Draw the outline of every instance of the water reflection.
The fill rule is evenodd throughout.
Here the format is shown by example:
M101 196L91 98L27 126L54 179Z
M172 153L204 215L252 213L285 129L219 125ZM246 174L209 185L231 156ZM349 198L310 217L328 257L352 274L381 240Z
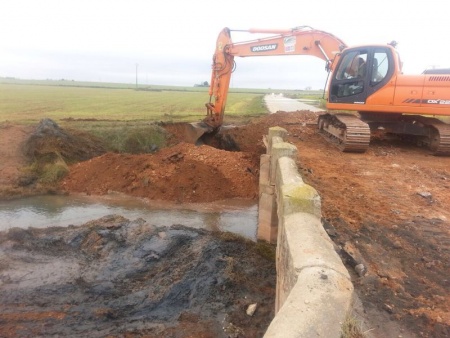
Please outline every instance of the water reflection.
M147 201L118 195L118 196L97 197L81 196L39 196L10 201L0 201L0 230L6 230L13 227L26 228L30 227L43 228L53 226L59 226L80 225L88 221L112 214L119 214L129 219L144 218L148 223L158 226L170 226L174 224L180 224L195 228L203 228L210 230L230 231L251 239L256 240L257 212L257 206L254 201L242 200L230 200L204 204L175 204Z

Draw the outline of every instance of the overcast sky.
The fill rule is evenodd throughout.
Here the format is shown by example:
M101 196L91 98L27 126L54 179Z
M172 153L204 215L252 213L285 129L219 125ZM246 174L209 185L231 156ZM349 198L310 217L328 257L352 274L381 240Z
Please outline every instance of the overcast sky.
M417 74L430 67L450 67L450 44L446 38L450 31L446 0L429 0L425 2L410 2L391 0L364 1L344 0L313 0L309 1L293 0L107 0L0 0L0 76L27 79L63 79L89 81L136 83L136 66L139 84L154 84L190 86L203 81L210 81L210 69L217 36L224 27L235 29L262 28L291 28L305 25L332 33L349 45L386 43L395 40L399 43L397 48L404 64L404 73ZM302 89L306 87L323 88L327 75L324 69L324 61L310 56L281 56L273 57L236 58L237 68L232 77L231 87L258 88ZM249 40L255 36L231 35L234 41Z

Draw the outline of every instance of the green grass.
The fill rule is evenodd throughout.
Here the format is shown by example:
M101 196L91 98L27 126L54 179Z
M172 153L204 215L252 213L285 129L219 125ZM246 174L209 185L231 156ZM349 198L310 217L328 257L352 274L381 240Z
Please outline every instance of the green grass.
M199 121L206 116L205 103L209 101L208 89L192 87L193 91L187 91L185 87L172 87L171 89L143 90L109 87L91 87L26 84L4 84L0 85L0 121L10 121L26 123L34 123L45 117L53 119L57 122L69 119L87 119L125 121L141 120L150 121ZM258 115L268 113L263 103L263 94L248 92L229 92L225 116L235 116Z
M193 92L138 91L130 89L43 86L29 85L0 85L0 119L27 122L34 122L46 117L58 120L70 118L75 119L126 120L166 120L172 118L195 116L202 116L202 100L206 100L205 93Z
M167 135L164 129L154 124L139 124L131 125L123 123L114 127L102 125L102 127L95 130L91 129L90 132L102 140L107 150L122 153L138 154L141 153L150 153L166 146Z

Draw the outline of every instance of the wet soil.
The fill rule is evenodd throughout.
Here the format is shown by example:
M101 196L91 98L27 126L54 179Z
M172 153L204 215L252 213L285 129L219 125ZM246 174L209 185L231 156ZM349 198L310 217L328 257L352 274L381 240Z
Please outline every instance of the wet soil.
M190 202L203 202L235 197L257 199L259 156L265 152L263 138L269 127L278 126L288 129L290 142L298 147L298 165L305 181L317 189L322 199L323 223L351 274L355 288L362 302L369 325L369 334L375 337L450 337L450 214L450 157L434 157L425 149L416 147L405 141L381 134L373 137L368 151L363 154L341 153L317 133L317 113L302 111L289 113L280 112L253 121L247 125L224 130L200 147L185 143L181 133L182 123L163 126L173 135L172 146L157 153L133 156L107 153L71 166L69 174L54 191L60 190L66 193L107 194L115 191L156 200L170 200L181 203ZM200 327L217 327L217 315L202 317L196 312L190 311L186 316L182 313L169 323L160 323L161 332L178 332L182 337L216 335L215 329L206 334ZM45 289L34 296L31 307L41 307L39 314L21 307L22 297L15 303L24 311L12 310L16 315L46 318L46 311L56 318L67 316L63 310L71 304L62 300L61 308L53 308L50 302L39 299L51 291ZM2 250L27 250L23 244L16 244L5 233L1 235ZM252 333L239 333L241 328L249 326L240 320L232 322L236 336L251 337ZM0 273L3 278L16 268L16 262L2 263ZM57 321L52 318L51 324L43 320L28 325L44 331ZM186 264L184 256L170 255L172 267ZM94 292L96 276L85 284L87 292ZM145 325L132 315L126 325ZM11 292L20 283L11 277L12 283L6 284ZM241 297L222 299L223 304L237 302ZM267 293L273 295L270 279L266 279ZM251 320L245 313L246 303L241 305L243 318ZM130 332L139 332L149 327L133 327ZM226 144L233 144L232 151L221 150ZM114 315L104 315L101 320L114 320ZM358 274L354 267L364 265L364 270ZM19 253L19 257L30 259L35 256ZM134 315L136 305L130 305L127 309ZM22 327L19 320L11 327L15 329ZM246 251L237 260L246 261ZM109 300L106 312L116 302ZM10 255L3 254L1 263ZM266 316L270 317L269 311L263 311ZM116 292L115 284L109 288ZM216 313L229 313L222 309ZM26 189L33 190L32 183Z
M261 337L269 324L274 312L275 269L273 258L264 258L260 253L262 247L229 234L212 233L176 225L169 228L158 228L140 219L131 221L119 216L110 215L78 227L39 229L12 229L0 237L0 286L0 337L36 337L50 336L75 337ZM246 312L248 306L257 303L257 311L250 317Z

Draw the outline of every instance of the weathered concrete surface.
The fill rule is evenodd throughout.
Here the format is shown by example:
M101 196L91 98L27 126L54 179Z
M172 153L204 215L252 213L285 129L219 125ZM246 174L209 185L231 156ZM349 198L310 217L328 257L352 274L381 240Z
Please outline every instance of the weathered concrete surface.
M282 142L280 143L276 143L272 144L271 156L270 173L270 182L274 185L276 179L278 164L278 159L285 157L289 157L293 159L297 159L297 148L293 145L288 143Z
M320 197L317 191L312 187L304 183L299 173L294 159L287 157L281 157L278 161L275 189L277 195L278 210L279 219L295 212L309 213L321 218L321 206ZM289 145L289 149L291 149L291 145L284 143L279 145Z
M268 135L267 140L268 138L267 154L271 154L272 152L272 145L280 142L284 142L284 141L287 137L287 133L286 129L279 127L271 127L273 128L269 128Z
M278 218L277 215L274 186L270 182L269 178L270 160L270 155L262 155L260 161L259 193L259 202L258 206L259 210L258 215L258 223L257 238L273 244L276 243L277 237Z
M341 336L341 326L346 315L346 311L350 308L352 300L352 291L353 287L350 281L334 270L325 268L315 267L311 267L303 270L298 276L297 282L289 294L283 306L278 312L265 334L264 338L281 337L285 338L304 337L316 337L337 338Z
M350 277L346 269L334 249L331 241L322 226L319 219L315 216L307 213L295 213L285 217L280 223L277 247L277 287L276 312L280 310L293 289L298 282L298 278L303 271L312 267L332 270L341 275L345 280L350 281ZM318 288L313 292L324 293L329 292ZM351 292L354 288L350 288L349 298L351 298Z
M276 314L264 337L340 337L342 324L351 310L353 299L353 286L347 270L335 250L332 242L321 223L321 203L319 194L314 188L304 183L296 165L297 151L296 146L278 140L283 133L279 128L272 132L273 138L267 141L271 151L262 160L261 168L267 171L268 156L270 159L270 184L274 185L275 198L264 200L263 213L266 217L275 207L269 203L275 203L277 210L277 281L275 310ZM271 238L267 221L261 237ZM268 188L264 185L259 186L264 194Z
M286 241L280 244L288 246L288 250L292 257L294 267L295 271L300 272L304 269L311 267L322 267L334 270L345 278L350 279L348 271L342 263L341 259L334 249L333 243L324 229L319 218L309 213L296 213L285 216L283 223L282 222Z

